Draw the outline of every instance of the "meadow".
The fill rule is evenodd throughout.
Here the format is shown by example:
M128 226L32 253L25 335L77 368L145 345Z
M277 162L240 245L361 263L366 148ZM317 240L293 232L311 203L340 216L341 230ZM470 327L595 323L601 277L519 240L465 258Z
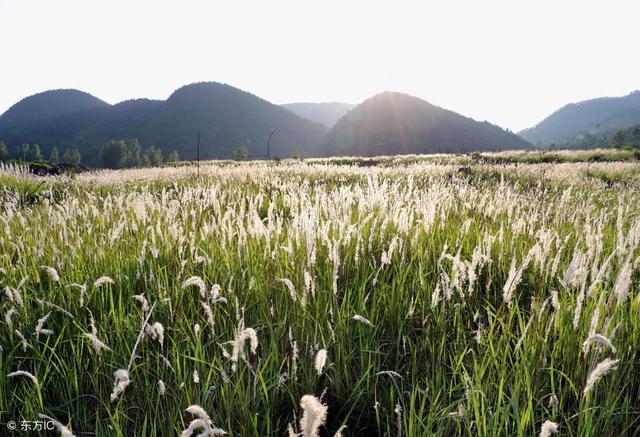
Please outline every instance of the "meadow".
M640 255L640 164L631 156L588 159L594 153L562 152L559 159L535 156L532 162L515 153L458 156L259 162L206 162L197 170L192 166L83 173L77 176L35 177L14 166L0 169L0 435L10 421L52 419L62 436L107 435L366 436L640 435L640 294L638 290Z

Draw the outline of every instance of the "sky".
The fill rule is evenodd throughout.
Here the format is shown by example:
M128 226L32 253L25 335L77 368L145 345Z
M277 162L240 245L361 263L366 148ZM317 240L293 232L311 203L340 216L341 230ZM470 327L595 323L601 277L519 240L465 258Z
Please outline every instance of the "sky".
M206 0L0 0L0 114L25 96L50 89L77 88L111 103L138 97L165 99L179 86L204 80L227 83L275 103L339 101L357 103L382 91L403 91L445 108L516 131L531 126L565 104L595 97L625 95L640 88L640 65L638 27L640 4L637 0L444 0L440 1L310 0Z

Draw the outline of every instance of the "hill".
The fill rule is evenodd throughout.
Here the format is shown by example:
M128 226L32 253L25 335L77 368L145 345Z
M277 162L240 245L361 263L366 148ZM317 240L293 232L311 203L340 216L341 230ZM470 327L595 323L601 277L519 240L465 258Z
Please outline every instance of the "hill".
M71 114L94 109L108 107L109 104L87 93L73 89L58 89L39 93L23 99L9 108L0 118L3 124L21 124L53 119L59 116Z
M197 130L201 130L201 145L210 152L206 157L230 157L238 146L246 145L250 155L264 155L266 151L266 143L271 129L277 129L272 144L272 155L286 157L296 148L306 156L313 155L321 143L326 130L322 125L304 119L279 106L270 103L251 94L229 86L215 83L200 83L183 87L174 92L158 109L142 128L139 137L147 142L171 148L177 148L186 145L192 148L195 140L194 134Z
M277 129L272 144L272 156L286 157L296 148L305 156L316 154L326 130L324 126L302 118L283 108L237 88L214 82L187 85L177 90L166 100L137 99L111 105L78 90L49 91L25 98L0 117L0 138L8 144L11 150L23 143L39 143L45 157L55 145L60 149L78 146L85 162L91 165L98 165L98 155L101 145L110 139L125 138L138 138L143 147L155 144L166 154L176 149L185 160L195 158L195 144L197 132L201 131L201 158L228 158L239 147L245 145L250 155L265 155L268 136L272 129Z
M519 132L522 137L533 143L555 144L574 144L579 143L584 135L598 135L615 131L640 122L640 91L635 91L626 96L620 97L603 97L569 104L551 114L535 126Z
M336 122L349 111L357 105L337 102L328 102L326 103L296 103L282 104L281 106L293 112L299 116L324 125L329 128L335 125Z
M516 135L487 122L479 122L454 112L431 104L421 99L400 93L385 92L368 99L341 118L328 133L325 142L328 151L333 154L361 155L365 156L423 153L485 151L532 147L531 144Z
M111 105L87 93L72 89L61 89L39 93L21 100L0 116L0 139L9 145L11 152L18 146L25 143L39 143L47 154L53 145L61 145L72 146L66 140L84 126L83 120L89 114L100 113L108 109Z

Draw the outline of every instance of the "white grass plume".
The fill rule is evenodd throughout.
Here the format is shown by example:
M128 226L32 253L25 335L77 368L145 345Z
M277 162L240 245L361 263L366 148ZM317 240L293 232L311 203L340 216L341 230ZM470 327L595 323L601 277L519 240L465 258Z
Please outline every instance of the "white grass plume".
M169 369L175 373L175 370L171 364L171 363L164 355L160 354L159 355L163 362L165 366L165 367Z
M300 420L300 429L304 437L319 437L318 429L324 424L327 416L328 407L322 403L319 399L312 395L304 395L301 399L300 404L303 409L303 414Z
M145 318L143 319L139 333L135 343L131 354L129 363L127 367L127 371L130 370L136 355L135 356L137 348L144 336L145 330L145 326L146 326L157 303L156 300L151 307Z
M213 333L213 330L215 326L215 321L211 307L207 302L203 301L201 301L201 305L204 311L206 316L207 322Z
M601 378L612 370L616 369L619 359L613 360L607 358L599 363L591 373L588 378L585 387L583 391L583 397L587 394Z
M557 433L558 431L558 424L549 420L547 420L542 424L539 436L540 437L550 437L552 433L553 434Z
M50 312L46 314L46 315L39 319L38 319L34 334L38 337L41 335L53 335L54 332L52 330L44 328L44 324L48 318L51 314L51 310Z
M67 288L77 288L80 292L80 307L84 307L85 300L84 300L87 294L87 288L86 284L81 284L73 283L69 285L68 284Z
M111 285L115 284L115 282L111 277L107 276L103 276L99 278L94 282L93 287L97 289L102 287L105 284L111 284Z
M633 270L633 267L630 259L627 259L622 268L618 276L614 285L613 292L617 297L618 303L623 303L626 299L631 286L631 278Z
M16 371L8 374L7 373L7 378L10 378L18 376L23 376L30 379L35 385L39 384L38 380L34 375L29 372L25 371Z
M164 339L164 326L159 322L155 322L152 324L147 324L145 327L145 333L153 340L157 340L163 347Z
M297 295L295 287L292 282L292 281L286 278L281 278L277 280L281 282L285 285L289 292L291 298L294 303L295 303L297 299Z
M144 295L140 294L141 295L134 295L133 298L135 300L141 304L141 309L144 314L148 312L150 307L148 301Z
M197 286L203 299L206 297L206 286L203 280L198 276L192 276L183 282L181 288L184 289L191 286Z
M398 373L394 371L390 370L383 370L385 371L380 371L376 373L376 376L382 375L386 375L399 378L402 379L402 376Z
M5 314L4 319L6 324L10 327L11 327L13 322L12 319L13 315L18 311L16 309L13 305Z
M89 310L90 316L90 324L91 332L82 334L86 337L90 339L92 345L96 351L97 355L99 356L103 350L110 351L112 350L109 347L97 337L97 329L95 325L95 321L93 315Z
M527 255L518 269L516 266L516 260L515 255L512 261L507 280L505 283L503 290L503 299L509 308L510 307L516 290L518 286L522 279L522 275L526 268L527 268L530 261L530 255Z
M53 282L59 282L60 280L59 274L55 268L48 266L43 265L39 267L45 271L46 271L48 275Z
M75 317L68 311L61 307L46 300L40 299L36 299L36 300L40 305L49 307L53 309L53 310L61 313L70 318L75 320Z
M56 429L60 434L63 437L75 437L75 435L64 425L60 422L47 415L39 413L38 416L41 419L52 422Z
M128 370L124 369L118 369L114 374L115 381L113 390L110 396L111 402L115 401L124 391L131 382Z
M16 335L20 338L22 343L23 351L26 352L28 345L27 339L25 337L17 328L15 331Z
M360 315L357 314L353 316L352 319L353 320L366 324L368 326L373 327L374 325L367 319Z
M582 350L586 354L589 350L591 344L596 343L601 345L606 346L614 353L618 352L615 347L610 340L610 339L605 336L598 334L592 334L587 338L583 344Z
M211 419L205 410L201 407L197 405L190 405L185 411L197 416L198 418L191 421L188 427L181 433L181 437L190 437L198 429L202 428L205 430L201 433L197 437L209 437L222 435L226 435L228 433L220 428L214 426Z
M315 369L318 375L321 375L327 360L327 353L326 349L320 349L317 353L315 360Z
M210 299L212 303L218 303L218 302L222 303L227 304L227 299L224 297L220 296L220 294L221 286L218 284L214 284L211 289L209 293L210 295Z
M14 288L6 286L4 290L5 296L13 303L19 306L23 306L24 303L20 291L19 292L20 286Z
M239 359L246 359L245 342L249 339L251 353L256 354L258 343L257 332L252 328L244 328L244 320L240 320L238 327L236 331L236 336L234 340L224 343L225 344L232 344L232 351L230 355L227 350L223 348L223 355L232 361L232 371L236 371Z
M397 403L395 407L394 412L396 415L396 422L397 434L396 432L397 437L401 437L402 435L403 428L402 427L402 409L400 405L400 403Z

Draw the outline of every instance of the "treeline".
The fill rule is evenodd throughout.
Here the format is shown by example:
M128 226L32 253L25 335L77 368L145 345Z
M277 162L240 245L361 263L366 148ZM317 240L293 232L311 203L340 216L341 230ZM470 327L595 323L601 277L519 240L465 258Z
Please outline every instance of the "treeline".
M617 148L636 149L640 148L640 124L620 129L615 132L611 131L594 134L586 132L577 136L574 141L559 143L551 143L544 146L540 141L537 145L538 149L558 150L567 149L576 149L583 150L597 148Z
M616 133L612 135L611 140L612 146L619 148L640 148L640 124L625 128L619 129Z
M0 141L0 161L6 161L11 160L27 162L34 162L47 160L52 163L58 163L63 162L75 164L81 164L81 154L77 148L67 148L61 155L58 149L55 146L50 153L48 159L45 159L38 144L23 144L17 147L13 154L10 153L6 144L2 141Z
M101 147L99 156L102 167L114 169L158 166L162 164L180 161L180 157L177 151L173 151L165 158L162 152L158 147L151 145L143 151L138 139L129 139L127 140L112 140L106 143ZM7 161L11 160L23 162L34 162L47 161L52 164L66 163L79 164L83 161L78 148L66 148L61 155L58 148L54 147L47 158L44 157L38 144L24 144L17 147L12 155L6 144L0 140L0 161Z
M176 162L180 160L180 156L176 150L170 153L165 159L161 150L154 145L151 145L143 151L138 139L119 140L112 140L104 144L100 150L100 161L103 167L113 169L143 167L151 167L158 166L165 162Z

